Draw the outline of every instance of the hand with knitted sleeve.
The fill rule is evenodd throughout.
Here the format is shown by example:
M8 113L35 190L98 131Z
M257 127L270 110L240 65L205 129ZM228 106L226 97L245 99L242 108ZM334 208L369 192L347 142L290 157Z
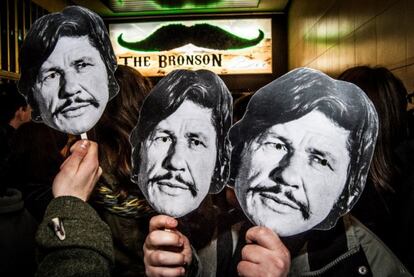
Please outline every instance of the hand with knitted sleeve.
M110 270L113 263L113 247L110 229L100 218L93 208L84 201L88 198L101 173L98 161L97 144L90 141L78 141L71 149L72 154L62 165L60 171L54 180L52 189L55 199L49 204L42 222L39 227L36 237L39 264L36 276L110 276Z
M60 168L60 171L55 178L53 182L52 189L54 197L65 196L72 196L77 197L85 201L88 199L95 185L102 173L102 169L99 165L98 154L98 146L95 142L86 140L79 140L70 149L71 154L63 163Z
M53 199L48 207L43 220L37 232L36 239L38 250L38 260L39 264L36 276L57 276L61 277L72 276L110 276L110 272L113 262L113 247L110 229L99 217L95 210L88 204L78 198L70 196L63 196ZM64 239L60 239L55 230L52 219L58 219L63 229Z

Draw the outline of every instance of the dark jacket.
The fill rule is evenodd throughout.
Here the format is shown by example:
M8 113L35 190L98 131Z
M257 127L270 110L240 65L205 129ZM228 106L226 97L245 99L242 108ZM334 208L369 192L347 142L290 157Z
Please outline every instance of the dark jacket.
M113 249L110 229L99 217L95 210L88 204L78 198L69 196L62 196L54 199L49 205L45 213L44 219L40 225L36 236L36 240L38 247L38 256L39 264L36 276L57 276L61 277L70 276L111 276L111 268L113 264ZM63 239L59 238L53 227L52 219L56 219L61 223L60 228Z
M17 129L13 139L11 156L10 157L8 177L11 181L9 185L18 189L22 192L26 208L36 219L40 224L47 206L53 198L52 191L52 183L64 159L60 151L64 146L68 136L51 128L44 124L40 124L33 122L27 122Z
M112 274L113 277L120 277L145 276L145 268L143 260L143 245L149 230L149 219L153 215L153 211L148 204L144 197L136 193L131 193L123 197L120 192L116 192L113 188L118 186L116 178L110 172L109 166L103 167L105 171L96 186L90 202L98 213L103 221L107 223L111 230L114 250L115 265Z
M379 238L352 216L346 214L337 224L334 228L328 231L313 231L308 238L306 246L292 260L290 275L293 276L411 276L407 270L394 254L390 250Z
M111 230L113 242L115 261L115 266L113 270L112 277L119 277L145 276L145 268L143 260L144 255L143 252L143 245L148 233L150 216L144 216L139 218L125 217L110 212L106 210L98 210L101 217L109 226Z
M289 276L345 276L349 277L356 276L411 276L406 269L389 249L370 231L350 215L345 215L332 230L322 231L311 231L305 235L287 239L282 239L290 251L292 259ZM210 245L198 252L201 265L201 276L237 276L237 265L241 258L241 251L245 243L244 237L246 232L251 226L249 222L243 221L231 226L231 231L219 232L218 239L212 241ZM237 245L233 245L232 241L237 241ZM235 249L233 254L232 249Z
M13 127L8 124L0 124L0 178L1 182L0 187L0 193L4 193L6 187L11 187L11 179L8 173L10 169L10 165L11 149L12 149L11 145L15 131Z
M100 215L103 221L107 223L111 229L114 246L115 266L112 273L112 277L121 277L144 276L145 272L143 247L149 228L149 221L156 213L149 205L144 197L137 193L131 193L126 197L120 197L120 193L114 192L110 187L116 187L114 180L108 172L103 174L95 189L92 199L93 205ZM179 224L178 229L188 237L192 241L195 248L200 248L210 241L212 232L214 231L216 209L206 209L212 206L210 197L206 197L199 208L186 216L179 219ZM197 237L196 241L192 240L192 236ZM193 271L192 267L186 271Z
M13 189L7 189L6 193L0 197L0 276L33 276L36 268L35 255L35 235L37 227L37 223L24 207L24 204L21 193L17 190Z
M399 201L398 202L396 211L394 215L397 226L395 227L397 235L396 238L397 248L402 260L411 272L414 275L414 257L413 253L414 249L414 139L402 143L397 150L397 154L403 166L402 169L403 173L402 175L401 190L397 197Z

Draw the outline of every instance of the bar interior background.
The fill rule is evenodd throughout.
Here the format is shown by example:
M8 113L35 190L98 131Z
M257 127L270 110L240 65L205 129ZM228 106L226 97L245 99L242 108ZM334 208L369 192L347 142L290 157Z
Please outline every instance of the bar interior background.
M253 92L275 78L296 67L305 66L321 70L334 77L346 69L357 65L386 66L403 81L409 92L414 92L414 0L319 0L315 1L299 0L256 0L248 6L246 1L228 0L181 0L181 6L164 7L168 1L158 0L137 1L101 0L75 0L71 1L59 0L52 1L40 0L1 0L0 5L0 83L16 81L19 77L18 50L31 24L38 18L45 14L61 10L68 5L81 5L93 10L102 16L106 24L117 22L148 21L171 19L233 18L238 17L248 18L267 17L272 18L273 48L273 74L239 75L224 75L223 79L235 96L245 93ZM137 7L132 3L139 3L145 6ZM117 9L117 3L123 4Z

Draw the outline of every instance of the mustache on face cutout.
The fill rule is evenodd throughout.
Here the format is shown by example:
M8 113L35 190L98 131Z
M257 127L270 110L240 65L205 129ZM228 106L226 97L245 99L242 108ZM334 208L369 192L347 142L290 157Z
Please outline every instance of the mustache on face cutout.
M193 182L184 180L180 175L172 176L174 175L170 172L167 173L162 175L157 175L152 178L149 179L149 183L156 183L159 181L167 181L175 179L177 181L187 186L191 193L193 197L196 197L198 193L198 189L196 185Z
M146 38L142 40L134 42L128 42L123 39L123 34L119 35L117 40L120 45L131 50L147 52L166 51L180 47L190 43L196 46L206 48L218 50L230 50L246 48L256 45L264 38L264 34L262 30L259 30L259 34L256 38L250 39L242 38L213 25L203 23L188 27L181 24L171 24L160 28L155 31Z

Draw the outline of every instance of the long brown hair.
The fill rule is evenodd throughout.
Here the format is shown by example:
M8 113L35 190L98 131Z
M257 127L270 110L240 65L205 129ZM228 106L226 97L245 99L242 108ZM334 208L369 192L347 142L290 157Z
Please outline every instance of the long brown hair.
M394 186L399 175L399 170L396 164L393 151L407 136L406 107L407 109L407 91L402 82L387 69L383 67L377 67L373 68L366 66L359 66L348 69L339 76L339 79L353 83L358 86L366 93L373 103L377 111L379 118L379 132L372 162L369 171L369 178L373 183L377 191L394 191Z
M104 173L109 171L116 181L117 185L111 189L124 195L137 190L137 186L130 181L131 167L131 146L129 142L129 136L138 119L139 111L145 98L149 93L152 87L150 80L144 77L135 69L124 65L119 65L115 72L115 76L120 88L118 95L108 102L106 109L93 131L93 135L99 145L99 151L100 163L103 168Z

